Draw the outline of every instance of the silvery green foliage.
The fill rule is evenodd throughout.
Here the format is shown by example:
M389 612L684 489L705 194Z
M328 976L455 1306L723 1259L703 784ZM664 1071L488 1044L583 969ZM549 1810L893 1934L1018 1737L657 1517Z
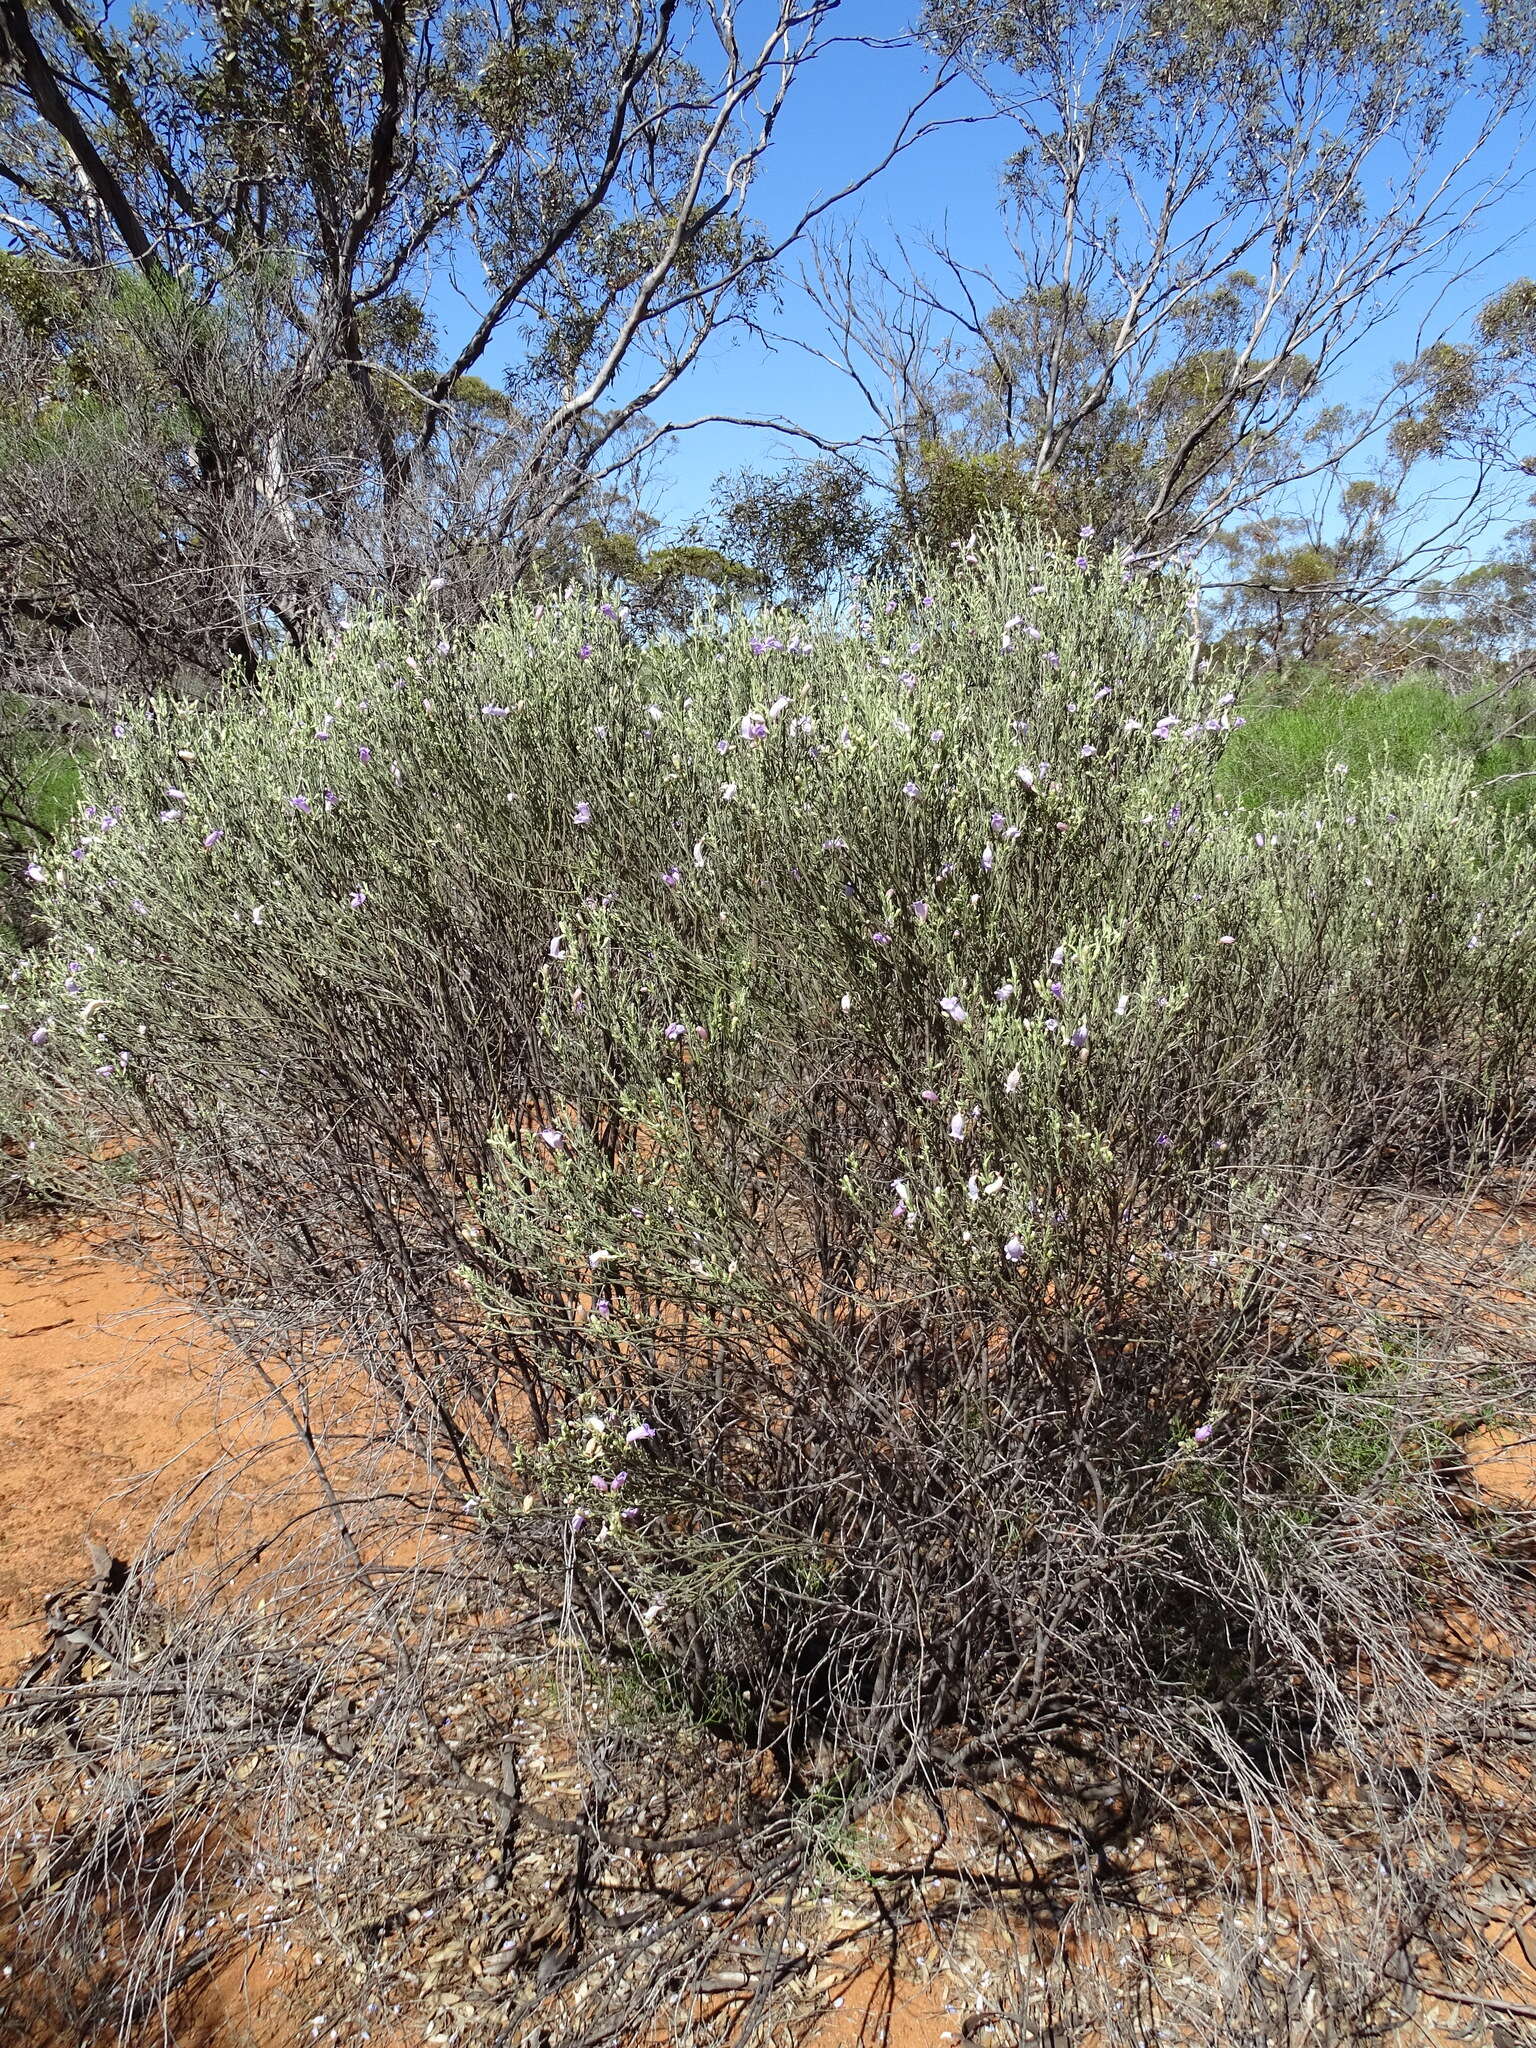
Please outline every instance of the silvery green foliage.
M1340 1647L1365 1638L1408 1702L1433 1684L1399 1625L1428 1546L1388 1539L1434 1428L1397 1379L1361 1390L1312 1346L1320 1218L1338 1224L1356 1187L1455 1173L1495 1155L1530 1112L1531 869L1524 843L1449 769L1391 782L1342 762L1318 801L1267 815L1222 806L1211 777L1234 712L1190 645L1186 590L998 533L945 576L878 594L855 620L759 616L646 649L603 607L512 607L455 643L429 617L363 619L320 658L275 666L253 704L160 707L122 729L99 765L74 849L37 882L59 935L48 962L18 985L11 1021L43 1108L43 1168L178 1214L222 1306L346 1344L472 1504L467 1532L516 1583L557 1587L566 1638L670 1668L695 1707L755 1741L809 1742L871 1774L950 1771L1090 1719L1120 1739L1155 1694L1165 1754L1289 1742L1300 1722L1358 1716ZM1305 1447L1360 1427L1378 1452L1342 1477ZM1225 1720L1216 1708L1255 1659L1263 1673Z

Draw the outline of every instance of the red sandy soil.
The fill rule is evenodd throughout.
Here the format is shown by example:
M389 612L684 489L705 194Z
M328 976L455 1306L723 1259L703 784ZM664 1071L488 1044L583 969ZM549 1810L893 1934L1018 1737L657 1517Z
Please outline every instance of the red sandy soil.
M91 1537L121 1557L133 1557L161 1509L190 1483L212 1458L214 1407L207 1379L220 1354L216 1338L186 1305L112 1256L112 1245L78 1231L58 1232L46 1221L13 1224L0 1241L0 1686L40 1644L43 1601L90 1574L84 1539ZM856 1972L843 1998L813 2035L814 2048L932 2048L961 2039L962 2020L945 2001L944 1986L892 1981L884 1971ZM174 2048L283 2048L311 2038L279 1978L254 1954L231 1962L208 1986L175 2034ZM1524 1504L1536 1491L1536 1451L1496 1437L1474 1448L1473 1462L1488 1493ZM1427 2025L1430 2043L1448 2037Z
M214 1339L193 1312L78 1233L56 1234L42 1225L0 1237L0 1677L9 1677L40 1641L39 1622L44 1598L90 1575L83 1539L93 1537L120 1556L132 1557L160 1509L195 1476L210 1449L212 1409L200 1382L215 1354Z
M110 1255L111 1249L78 1232L58 1232L46 1222L13 1225L0 1240L0 1684L10 1680L42 1640L41 1615L47 1597L91 1575L84 1538L92 1537L122 1558L133 1558L159 1511L189 1484L211 1457L213 1410L205 1379L218 1354L216 1339L191 1309ZM258 1957L228 1965L202 1992L175 2035L175 2048L290 2048L300 2031L287 2000Z

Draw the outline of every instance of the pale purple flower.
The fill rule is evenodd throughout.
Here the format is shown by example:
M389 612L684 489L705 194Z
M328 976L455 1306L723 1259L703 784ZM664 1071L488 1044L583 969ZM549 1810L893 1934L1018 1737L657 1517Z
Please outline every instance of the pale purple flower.
M610 1491L610 1482L601 1475L593 1474L590 1482L593 1489L601 1494Z
M337 807L339 799L334 791L330 789L325 789L322 794L322 799L325 811L329 813Z
M562 935L556 934L549 943L548 957L553 960L562 960L567 957Z
M164 810L159 813L159 821L163 823L175 822L181 818L183 814L180 810L172 808Z
M367 899L367 891L361 887L351 893L348 900L351 907L358 909L364 906Z
M1021 1240L1014 1234L1008 1238L1004 1245L1003 1250L1005 1259L1011 1263L1021 1263L1026 1255L1026 1248Z
M1170 1136L1166 1133L1159 1133L1154 1142L1155 1149L1165 1149L1171 1146L1172 1141Z
M40 884L46 880L46 872L37 861L32 861L27 864L25 873L28 880Z
M609 1484L609 1492L616 1492L622 1489L627 1482L628 1474L624 1469L615 1474Z
M954 1024L962 1024L967 1021L968 1013L958 998L951 995L940 999L939 1008Z
M599 1317L606 1320L611 1317L612 1309L609 1300L605 1297L601 1297L594 1304L594 1313Z
M587 1262L589 1269L595 1272L601 1269L602 1265L613 1262L615 1255L607 1250L596 1250L587 1254Z
M1001 1005L1006 1004L1016 993L1015 985L1005 982L994 989L994 999Z
M579 801L576 805L573 812L572 821L576 826L584 826L590 823L591 817L590 805L585 801Z
M570 1527L573 1534L579 1534L586 1525L589 1518L583 1511L578 1510L571 1518Z
M1082 525L1079 529L1079 538L1086 539L1092 538L1095 530L1092 525Z
M30 1035L30 1042L35 1046L40 1046L46 1042L49 1036L49 1029L45 1026L39 1026Z
M205 849L210 849L216 846L225 836L225 828L216 828L204 836L202 844Z
M679 869L674 865L664 871L661 878L665 886L674 889L680 885L681 877Z
M943 729L935 729L930 732L929 737L930 743L934 744L938 744L942 742L945 736Z
M912 916L917 922L921 923L925 922L929 914L929 906L925 899L915 899L910 906Z
M1064 998L1065 994L1064 984L1059 980L1054 979L1048 982L1048 991L1059 1000Z
M1221 945L1228 946L1235 944L1235 937L1232 935L1222 935L1217 942Z
M1072 1033L1068 1041L1069 1045L1076 1049L1081 1049L1087 1045L1089 1037L1087 1027L1079 1026Z
M920 793L919 785L910 780L903 784L903 794L910 799L916 799Z
M1022 1082L1021 1070L1016 1066L1008 1074L1003 1083L1004 1093L1011 1094L1018 1092Z
M578 658L585 661L591 657L591 650L590 646L586 644L582 644L578 649Z
M1198 1427L1194 1432L1194 1441L1200 1445L1209 1442L1214 1433L1214 1425L1207 1423Z
M643 1421L634 1425L627 1431L625 1439L626 1443L631 1445L650 1440L655 1437L656 1431L652 1425Z
M296 795L290 798L291 805L296 811L306 815L311 814L311 806L306 796Z
M993 870L995 858L993 849L989 843L983 850L981 857L981 864L983 871L989 873Z
M560 1150L565 1142L562 1132L552 1128L540 1129L539 1135L544 1144L552 1151Z
M638 1508L630 1506L621 1510L620 1519L625 1522L632 1522L637 1520L640 1512Z
M671 1022L664 1028L664 1037L671 1042L687 1036L687 1027L681 1022Z
M486 704L481 707L481 716L485 719L504 717L510 715L510 707L493 704Z
M891 944L890 935L882 931L876 931L871 936L871 944L880 946Z
M949 1133L952 1139L959 1140L965 1138L967 1126L966 1118L963 1112L957 1111L952 1116L949 1123Z

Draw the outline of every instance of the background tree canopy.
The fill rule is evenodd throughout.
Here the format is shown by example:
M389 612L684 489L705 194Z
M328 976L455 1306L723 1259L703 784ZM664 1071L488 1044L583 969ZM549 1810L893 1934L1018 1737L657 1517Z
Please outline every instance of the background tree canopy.
M123 685L207 688L232 662L249 674L265 648L319 632L363 597L437 582L444 613L472 613L594 520L628 527L634 462L654 432L646 414L718 328L749 315L804 218L768 238L745 212L754 173L799 70L819 49L838 0L778 0L743 13L663 0L512 0L512 4L212 5L85 14L72 4L0 3L0 182L11 249L0 268L0 557L9 681L103 704Z
M1425 502L1453 464L1464 511L1485 520L1524 473L1536 351L1535 286L1505 279L1467 331L1427 334L1370 390L1346 368L1407 286L1454 262L1502 191L1531 81L1532 10L1271 0L1258 10L1187 0L1064 8L1052 0L931 0L898 38L927 65L889 139L841 186L753 220L753 185L807 66L831 49L844 0L529 0L124 8L62 0L0 0L0 688L90 717L158 687L199 694L254 673L267 652L328 634L363 603L426 591L449 628L524 581L607 580L637 634L672 632L728 600L846 603L861 577L954 551L1000 511L1147 569L1198 556L1211 581L1215 631L1271 664L1467 646L1457 588L1468 528ZM795 281L784 258L813 230L798 339L844 376L847 431L810 433L809 461L737 467L683 517L656 514L647 465L675 427L665 401L715 335L770 337ZM874 247L838 224L837 204L930 130L929 105L947 92L999 137L997 190L1007 261L978 266L943 239Z

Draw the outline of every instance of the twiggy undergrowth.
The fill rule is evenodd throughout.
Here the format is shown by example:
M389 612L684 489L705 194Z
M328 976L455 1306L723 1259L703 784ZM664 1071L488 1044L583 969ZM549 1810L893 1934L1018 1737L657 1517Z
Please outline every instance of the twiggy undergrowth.
M151 2026L198 1914L199 1837L320 1941L347 2019L435 1998L449 2036L570 2043L754 2039L813 2022L855 1917L915 1957L1003 1907L1022 1949L998 2038L1365 2041L1394 2025L1501 1800L1511 1843L1531 1730L1528 1512L1480 1493L1467 1448L1532 1416L1532 1346L1487 1280L1524 1195L1536 990L1529 844L1449 769L1392 778L1349 763L1315 802L1259 814L1223 805L1211 778L1231 717L1187 640L1182 593L1000 536L953 580L891 593L851 630L773 619L644 649L601 612L513 610L454 647L424 618L366 622L321 657L275 671L254 704L160 708L123 731L81 816L76 854L39 882L56 940L17 992L37 1180L152 1225L286 1417L306 1470L286 1519L239 1462L201 1489L234 1548L192 1595L147 1569L106 1608L87 1663L18 1697L9 1752L19 1843L62 1842L58 1874L19 1883L21 1946L106 2030ZM888 1864L880 1830L919 1811L965 1859ZM1173 1919L1123 1986L1102 1966L1151 1912ZM242 1556L239 1517L254 1496L266 1520ZM92 2007L91 1955L118 1965Z

